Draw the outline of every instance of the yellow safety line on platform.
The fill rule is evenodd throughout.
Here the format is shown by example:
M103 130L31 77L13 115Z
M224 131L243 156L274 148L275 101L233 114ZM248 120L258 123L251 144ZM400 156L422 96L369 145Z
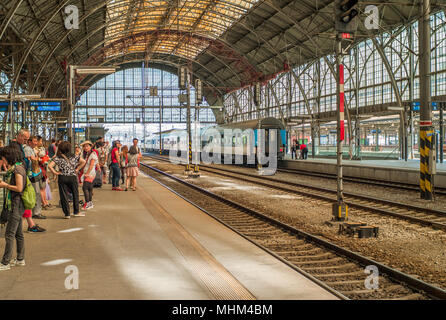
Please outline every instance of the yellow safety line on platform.
M163 229L167 235L184 257L193 273L198 275L205 286L217 300L256 300L255 296L246 288L222 265L168 212L149 194L146 191L139 189L137 193L144 205ZM185 201L179 198L180 201Z

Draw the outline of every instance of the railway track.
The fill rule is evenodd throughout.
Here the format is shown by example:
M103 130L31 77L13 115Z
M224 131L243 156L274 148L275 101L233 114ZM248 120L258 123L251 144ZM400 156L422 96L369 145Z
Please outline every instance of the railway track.
M358 178L354 177L344 176L343 179L345 182L349 182L382 187L389 188L397 189L414 191L415 192L419 192L419 186L417 185L408 184L396 182L385 182L373 179ZM316 177L335 180L337 179L336 175L327 173L322 173L312 172L301 170L296 169L280 168L280 166L277 170L278 172ZM446 189L442 188L436 188L435 193L437 195L446 196Z
M344 182L357 183L359 184L376 186L385 188L405 190L416 192L419 192L419 186L414 184L409 184L397 182L384 182L376 179L362 178L352 177L343 175ZM326 179L336 180L337 178L335 174L312 172L296 169L292 169L280 167L280 162L279 160L277 172L307 176ZM435 196L446 196L446 188L435 187ZM147 154L148 157L153 155Z
M399 299L403 300L416 299L446 299L446 291L380 263L298 229L213 193L153 167L142 163L142 169L153 178L208 214L250 241L333 293L343 299ZM375 266L379 272L379 277L370 282L370 276L365 271L366 266ZM367 288L365 283L378 284L377 289Z
M446 211L442 211L403 203L354 193L344 192L345 199L351 209L357 209L404 220L408 222L446 231ZM330 202L336 201L336 190L322 187L283 180L268 176L263 176L221 168L218 168L205 165L200 165L201 170L222 176L236 179L293 194L298 194ZM163 161L169 161L165 158L156 156L149 156L155 159Z

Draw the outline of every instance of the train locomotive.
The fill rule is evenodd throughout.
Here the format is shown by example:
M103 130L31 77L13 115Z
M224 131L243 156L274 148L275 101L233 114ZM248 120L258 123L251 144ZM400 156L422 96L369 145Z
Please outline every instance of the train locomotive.
M269 157L269 139L273 136L272 129L276 135L277 147L276 145L277 159L282 160L285 155L287 140L287 135L285 127L281 121L275 118L269 117L255 120L212 126L205 128L200 128L197 133L192 128L192 137L197 136L201 142L199 147L192 143L192 152L195 153L196 149L208 151L211 157L217 146L222 158L230 156L233 160L237 155L243 156L243 162L246 163L246 159L254 152L255 155L258 145L258 130L264 130L265 136L265 155ZM162 146L162 154L170 155L171 150L176 150L178 156L187 154L187 131L182 129L174 129L161 132ZM159 153L159 145L160 133L153 133L147 140L147 152ZM227 132L233 132L229 136ZM253 144L250 149L249 144ZM249 141L252 137L252 142Z

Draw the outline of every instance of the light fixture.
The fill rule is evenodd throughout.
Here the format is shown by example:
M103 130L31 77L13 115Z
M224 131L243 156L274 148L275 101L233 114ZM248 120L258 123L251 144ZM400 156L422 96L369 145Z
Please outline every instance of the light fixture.
M13 98L15 100L27 100L40 99L41 97L41 95L39 94L16 94L18 95L14 95ZM0 99L10 99L9 95L0 95Z
M74 68L76 69L75 70L78 75L93 74L109 74L117 72L115 67L82 67L78 66Z

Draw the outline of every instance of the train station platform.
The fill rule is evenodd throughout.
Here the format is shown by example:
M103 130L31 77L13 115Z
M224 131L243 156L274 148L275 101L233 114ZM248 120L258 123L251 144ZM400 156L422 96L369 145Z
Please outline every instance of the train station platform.
M405 161L403 160L343 160L343 168L345 176L350 177L372 179L377 179L386 182L399 182L408 184L419 185L419 159ZM309 158L305 160L291 160L287 155L286 159L280 162L279 165L284 168L295 169L306 171L332 174L336 174L336 159L316 158ZM437 163L437 177L434 184L439 187L446 188L446 163Z
M86 216L64 219L60 208L45 212L47 219L37 221L48 231L34 234L25 233L26 266L16 266L0 273L0 299L177 299L181 300L198 299L263 299L337 299L335 296L219 223L192 205L148 177L141 175L138 179L139 187L137 191L113 192L110 185L105 185L100 189L94 189L94 208L86 212ZM0 247L4 249L4 239L0 239Z

